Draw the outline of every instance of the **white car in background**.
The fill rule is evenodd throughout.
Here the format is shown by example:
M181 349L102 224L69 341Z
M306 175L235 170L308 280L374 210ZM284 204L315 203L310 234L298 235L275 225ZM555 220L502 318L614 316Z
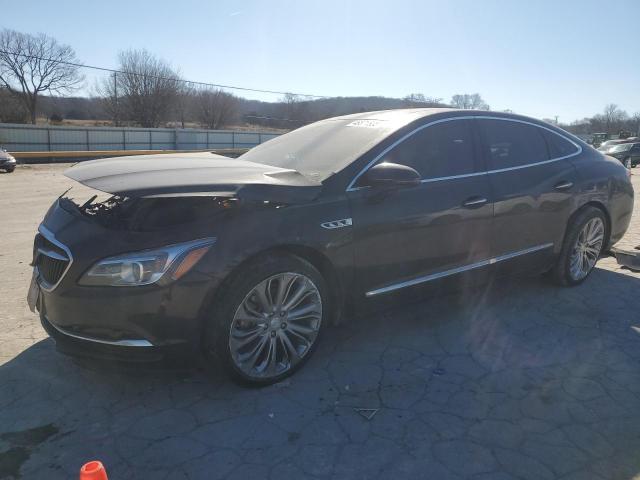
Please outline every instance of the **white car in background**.
M0 147L0 170L4 170L5 172L10 173L14 171L16 164L16 159L4 149L5 148Z

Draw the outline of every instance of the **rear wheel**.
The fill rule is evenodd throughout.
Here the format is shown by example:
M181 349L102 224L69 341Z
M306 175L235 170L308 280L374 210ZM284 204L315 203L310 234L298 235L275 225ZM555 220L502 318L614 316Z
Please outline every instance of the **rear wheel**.
M606 235L606 220L602 211L594 207L587 207L578 213L568 228L560 256L553 270L553 275L556 281L562 285L569 286L578 285L586 279L593 269L604 247Z
M209 336L209 346L231 375L242 382L263 385L274 383L290 375L303 365L313 352L329 313L329 298L323 277L317 269L307 261L293 255L277 255L262 260L245 268L235 276L219 297L219 303L215 309Z

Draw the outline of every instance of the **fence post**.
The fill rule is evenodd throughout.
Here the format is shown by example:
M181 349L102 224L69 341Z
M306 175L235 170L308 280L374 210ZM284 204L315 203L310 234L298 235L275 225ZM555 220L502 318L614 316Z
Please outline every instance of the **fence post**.
M261 133L258 133L258 140L259 138L258 144L261 144L262 142L262 137Z
M47 131L47 139L48 151L51 151L51 138L50 129L47 125L46 129Z
M86 150L89 151L90 151L89 138L89 130L87 129L85 130L86 136Z
M149 150L153 150L152 136L152 132L150 129L149 131Z
M235 148L236 143L235 140L235 132L232 132L232 148Z
M174 129L174 150L178 150L178 128Z
M122 128L122 145L123 145L122 149L125 150L126 150L126 137L124 128Z

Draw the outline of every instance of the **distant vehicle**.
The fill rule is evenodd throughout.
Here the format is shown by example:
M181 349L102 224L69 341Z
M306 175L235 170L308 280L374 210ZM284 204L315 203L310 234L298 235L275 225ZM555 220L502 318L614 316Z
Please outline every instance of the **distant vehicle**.
M640 142L636 142L632 143L627 143L614 145L606 154L618 159L626 168L630 169L636 167L640 162Z
M595 148L599 148L603 142L607 141L609 138L609 134L607 133L594 133L592 136L591 140L589 143Z
M16 164L16 159L5 150L4 148L0 147L0 170L4 170L5 172L10 173L14 171Z
M637 137L630 137L632 138L609 140L604 142L598 147L598 151L607 154L611 151L611 149L621 144L631 143L639 140Z
M634 195L629 173L618 161L595 150L558 127L530 118L506 113L442 109L409 109L356 114L323 120L265 142L236 159L216 157L209 153L179 153L81 162L64 173L69 178L112 195L108 200L57 198L42 221L34 242L33 275L27 301L32 310L38 309L44 327L62 352L101 358L149 360L202 353L208 361L222 365L239 380L259 384L275 383L295 371L310 357L324 329L345 307L414 287L467 285L507 274L549 272L559 285L572 286L582 283L592 271L602 251L618 241L626 231L632 215Z
M618 135L619 139L628 139L632 137L632 133L629 131L624 130L620 130Z

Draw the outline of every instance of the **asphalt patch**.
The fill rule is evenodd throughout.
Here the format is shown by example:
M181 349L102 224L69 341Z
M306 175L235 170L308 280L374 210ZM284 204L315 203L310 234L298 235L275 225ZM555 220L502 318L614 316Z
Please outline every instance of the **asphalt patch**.
M0 452L0 479L7 479L12 478L17 479L21 478L20 473L20 468L29 458L33 449L44 442L52 436L58 433L59 429L53 424L45 425L22 431L4 433L0 435L0 440L10 444L10 448L6 451Z

